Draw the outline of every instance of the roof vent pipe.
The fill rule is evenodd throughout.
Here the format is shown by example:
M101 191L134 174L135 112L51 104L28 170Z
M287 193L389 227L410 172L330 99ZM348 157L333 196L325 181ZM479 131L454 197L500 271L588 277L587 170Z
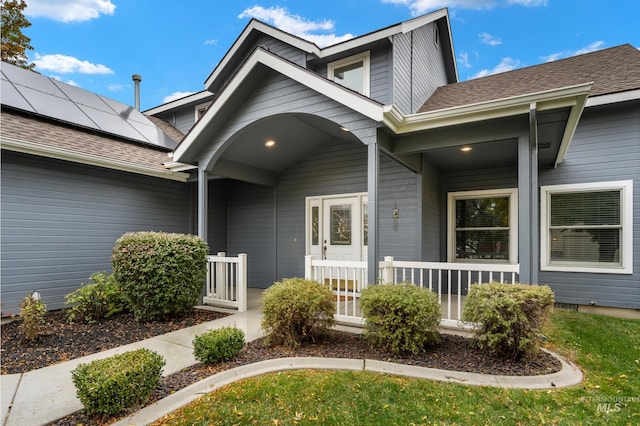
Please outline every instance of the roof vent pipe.
M132 77L133 82L134 80L135 96L135 106L136 110L140 111L140 83L142 80L141 76L138 74L133 74Z

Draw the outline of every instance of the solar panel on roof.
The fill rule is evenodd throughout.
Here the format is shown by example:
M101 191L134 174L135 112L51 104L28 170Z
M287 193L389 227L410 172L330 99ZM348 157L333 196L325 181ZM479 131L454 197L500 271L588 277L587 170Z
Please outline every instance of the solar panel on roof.
M111 112L110 107L96 94L71 85L60 83L62 82L54 82L64 93L70 100L77 104L85 105L97 109L108 112Z
M36 112L41 115L69 122L82 126L100 130L96 123L90 120L74 103L67 99L59 98L37 90L22 86L16 86L19 92L25 97Z
M0 88L2 95L2 104L3 104L22 110L31 112L35 112L35 111L18 91L8 80L2 79Z
M9 64L2 62L2 104L18 109L117 136L168 149L174 149L177 143L171 139L140 112L133 107L125 104Z

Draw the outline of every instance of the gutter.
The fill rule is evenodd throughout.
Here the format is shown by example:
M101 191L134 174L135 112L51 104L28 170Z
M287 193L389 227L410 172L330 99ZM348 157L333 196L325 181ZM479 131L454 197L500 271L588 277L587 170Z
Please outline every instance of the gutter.
M190 175L186 173L158 169L113 159L109 159L91 154L80 153L70 150L48 146L11 138L2 137L0 140L0 147L6 150L57 159L82 164L94 166L149 176L172 180L186 183Z

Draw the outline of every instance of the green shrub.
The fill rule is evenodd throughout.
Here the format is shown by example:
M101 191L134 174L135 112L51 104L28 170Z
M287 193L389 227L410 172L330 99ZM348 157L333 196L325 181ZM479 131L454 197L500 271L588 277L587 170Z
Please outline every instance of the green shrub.
M313 341L320 336L326 333L334 323L334 315L335 307L332 291L326 286L313 281L306 280L299 278L290 278L274 284L264 291L261 301L263 310L262 328L268 333L266 340L267 344L295 347L306 341Z
M65 296L65 304L72 305L67 312L67 317L70 322L77 321L87 323L91 323L104 318L108 318L123 311L125 306L120 288L112 275L102 272L92 274L90 278L93 282L87 284L83 283L81 287L70 293Z
M474 335L479 346L487 349L494 354L512 359L527 358L537 353L540 347L540 331L549 314L554 302L554 294L548 286L490 283L481 285L477 284L472 285L464 303L462 319L468 322L475 323Z
M438 330L441 317L441 309L436 294L427 289L421 288L410 283L403 283L398 285L389 284L368 286L362 293L361 302L363 315L366 321L364 333L364 338L374 347L400 354L416 354L424 350L426 346L438 344L440 337Z
M137 320L152 320L162 316L183 313L196 305L201 294L206 274L206 256L208 252L208 245L197 236L149 232L127 233L118 239L112 253L113 275L123 291L123 296L128 308L132 311Z
M222 327L224 328L210 330L202 335L197 335L193 341L194 347L194 355L197 360L204 364L210 364L225 360L233 359L245 346L245 337L244 333L241 329L229 327Z
M24 339L27 341L35 341L45 329L45 322L46 306L39 297L34 297L36 293L35 292L24 297L21 303L20 315L22 319L19 329L24 333Z
M158 385L165 362L164 358L155 352L145 349L139 349L77 366L72 372L72 379L76 389L76 394L82 403L87 413L101 415L112 415L117 414L132 406L146 402L149 398L152 392Z

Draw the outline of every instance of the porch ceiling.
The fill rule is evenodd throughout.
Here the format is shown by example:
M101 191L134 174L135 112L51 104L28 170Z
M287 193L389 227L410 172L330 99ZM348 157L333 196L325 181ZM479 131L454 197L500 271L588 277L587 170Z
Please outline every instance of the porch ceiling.
M246 176L230 176L225 172L223 177L231 177L256 183L270 184L269 179L259 182L250 177L252 170L255 176L267 174L273 177L317 149L328 140L354 140L355 136L343 130L335 123L317 116L306 114L282 114L265 118L250 125L232 137L228 147L221 156L222 164L233 164L237 173L241 169L245 170ZM273 140L276 144L271 147L264 146L267 140ZM218 174L221 170L214 167L214 174Z
M431 165L441 170L458 170L510 166L516 165L518 157L517 140L519 135L529 134L528 115L517 116L421 132L392 139L389 152L396 155L421 153ZM553 167L558 154L569 114L571 108L563 108L538 113L538 151L540 167ZM461 148L466 146L471 147L471 151L462 152Z

